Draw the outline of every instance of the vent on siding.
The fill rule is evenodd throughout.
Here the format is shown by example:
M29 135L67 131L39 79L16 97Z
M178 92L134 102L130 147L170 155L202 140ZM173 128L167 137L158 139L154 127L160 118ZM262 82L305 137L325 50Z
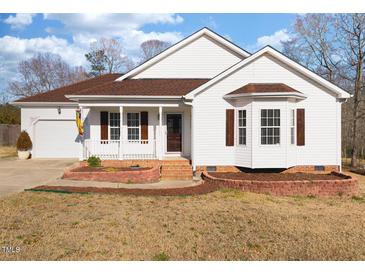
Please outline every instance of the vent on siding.
M317 171L324 171L325 169L325 167L323 166L314 166L314 170Z
M208 173L209 172L215 172L217 168L215 167L217 166L208 166L206 168Z

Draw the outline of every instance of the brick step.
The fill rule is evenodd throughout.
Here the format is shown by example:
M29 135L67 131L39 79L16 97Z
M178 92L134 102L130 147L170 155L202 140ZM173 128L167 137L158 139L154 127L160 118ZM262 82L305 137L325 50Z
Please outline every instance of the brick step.
M191 180L194 178L191 176L161 176L161 179L164 180Z
M190 161L188 160L162 160L161 163L163 165L190 165Z
M192 171L180 171L182 172L176 171L162 171L161 174L163 176L180 176L178 175L185 176L191 176L193 175Z

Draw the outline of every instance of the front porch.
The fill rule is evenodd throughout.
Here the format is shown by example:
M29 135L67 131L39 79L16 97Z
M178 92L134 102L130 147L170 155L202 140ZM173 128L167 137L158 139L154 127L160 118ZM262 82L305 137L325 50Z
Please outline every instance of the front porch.
M81 114L84 124L84 135L81 141L82 145L80 153L80 160L85 160L92 156L96 156L104 160L161 160L167 157L182 157L190 159L191 151L191 107L180 102L170 103L161 105L151 104L104 104L80 104Z

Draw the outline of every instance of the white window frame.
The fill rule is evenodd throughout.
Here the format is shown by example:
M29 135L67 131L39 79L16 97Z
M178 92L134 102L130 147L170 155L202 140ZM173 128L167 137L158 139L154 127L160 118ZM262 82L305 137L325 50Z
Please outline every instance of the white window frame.
M295 109L291 109L290 112L290 144L292 145L296 145L296 113Z
M126 123L127 129L126 134L127 132L127 140L130 142L137 141L141 141L141 116L140 112L127 112L126 119ZM130 114L138 114L138 127L136 126L128 126L128 115ZM131 128L137 128L138 130L138 139L129 139L129 129Z
M121 128L120 113L118 112L108 112L108 121L109 135L109 139L112 140L120 140ZM112 114L115 115L113 114L119 115L119 126L112 126L111 123L111 118ZM116 139L112 139L112 133L111 135L112 130L110 129L116 129L114 128L118 129L119 127L119 137ZM117 118L116 120L118 120Z
M245 109L238 109L237 112L237 145L240 146L246 146L247 144L247 110ZM245 129L244 143L242 145L240 142L240 129ZM245 117L241 119L244 119L245 121L245 125L243 126L240 125L240 113L242 110L245 114Z
M277 108L262 108L259 113L260 117L259 124L260 122L260 139L259 141L260 145L265 146L280 146L281 142L281 119L282 115L281 114L281 109ZM271 135L273 139L273 143L271 144L267 142L268 143L263 143L262 140L262 129L266 129L267 130L272 129L273 134ZM267 117L266 115L267 123L266 125L263 125L262 120L263 116L262 115L262 111L265 110L267 111ZM269 122L269 117L268 113L271 109L273 112L273 117L272 115L273 123L272 125L269 125L268 120ZM275 115L275 111L278 110L279 112L279 125L275 125L275 118L277 118ZM277 137L279 138L279 142L278 143L274 143L275 141L275 137ZM278 129L279 134L277 135L274 134L276 128L277 129ZM269 136L267 133L266 136Z

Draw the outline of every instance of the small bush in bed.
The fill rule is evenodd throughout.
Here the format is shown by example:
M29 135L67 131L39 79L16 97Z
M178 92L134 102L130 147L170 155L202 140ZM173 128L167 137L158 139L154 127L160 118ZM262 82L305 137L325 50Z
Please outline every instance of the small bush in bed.
M22 131L20 135L17 140L16 146L19 151L26 151L31 149L32 147L32 142L27 132L26 131Z
M100 167L101 165L101 160L100 158L95 156L92 156L88 158L87 163L88 161L88 166L91 167Z

